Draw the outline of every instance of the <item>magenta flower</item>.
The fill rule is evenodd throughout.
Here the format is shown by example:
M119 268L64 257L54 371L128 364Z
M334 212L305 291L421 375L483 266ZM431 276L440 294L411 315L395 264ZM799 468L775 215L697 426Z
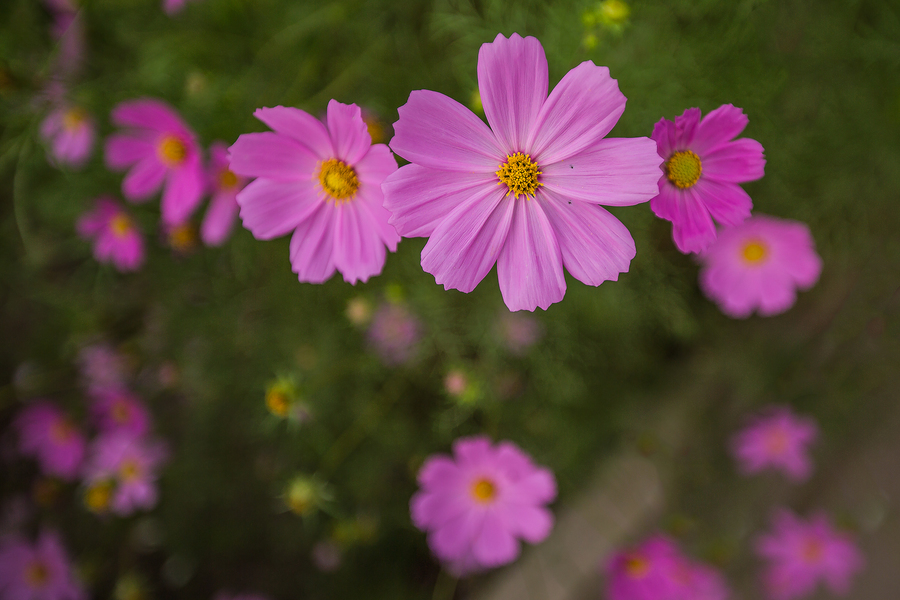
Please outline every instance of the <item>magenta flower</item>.
M415 354L417 345L421 337L421 326L419 321L404 304L385 302L373 315L367 334L368 341L386 365L398 365L408 362Z
M815 422L811 418L795 416L790 407L773 407L754 417L750 424L735 435L731 441L731 451L737 462L741 472L748 475L757 473L767 468L779 469L792 481L802 481L808 478L812 471L812 463L808 454L808 446L816 439L818 432Z
M136 437L140 437L149 431L151 422L150 414L147 409L137 396L123 388L115 387L94 389L91 393L93 400L90 407L93 419L99 431L103 433L122 431Z
M49 145L48 154L48 160L53 164L66 165L75 168L80 168L84 166L91 154L95 138L95 125L92 117L82 108L66 104L61 104L52 110L40 125L40 134L43 140Z
M73 479L78 473L84 458L86 442L82 433L65 413L54 404L46 400L38 400L23 408L16 417L13 423L19 434L19 451L22 455L31 457L37 460L43 473L69 480Z
M275 107L258 109L254 114L275 132L242 134L230 149L230 170L239 175L258 178L236 195L243 224L257 239L268 240L294 231L290 246L291 265L301 282L322 283L339 270L347 282L365 281L381 272L386 258L385 245L393 253L400 238L388 222L389 214L383 207L381 184L385 177L397 169L396 161L386 145L373 145L359 108L332 100L329 104L325 123L296 108Z
M628 229L598 204L621 206L645 202L657 193L660 160L654 142L647 138L604 139L624 111L626 99L607 69L587 61L569 71L548 97L548 65L539 40L514 34L508 39L500 35L480 48L478 63L479 90L490 129L466 107L438 92L414 90L400 110L391 149L411 162L385 180L385 206L392 214L390 222L403 237L430 237L422 253L422 268L435 276L436 283L470 293L496 263L502 297L510 310L544 308L562 299L566 288L563 266L577 279L594 287L627 271L636 249Z
M122 517L140 509L152 509L156 504L158 495L156 483L158 471L168 456L161 442L136 436L126 431L120 430L100 435L94 440L84 473L84 479L87 489L88 506L100 513L108 509Z
M834 593L843 595L849 592L851 580L864 566L863 556L850 535L835 530L824 513L820 512L807 521L800 520L788 510L782 508L774 514L771 531L758 537L755 546L756 554L767 563L763 572L763 584L770 598L774 600L790 600L803 597L814 592L820 581Z
M157 99L144 98L123 102L114 108L111 115L113 123L126 130L110 136L106 141L105 154L108 167L114 170L130 169L122 184L122 192L129 201L138 202L147 200L163 187L161 210L163 222L168 225L177 225L185 221L200 201L204 192L205 177L199 148L193 132L181 119L175 110L167 104Z
M819 278L823 263L815 250L814 242L807 226L803 223L758 215L733 228L722 230L717 241L701 256L700 287L708 297L715 301L726 315L736 318L746 318L756 309L763 317L783 313L796 302L796 290L811 288Z
M0 600L80 600L85 597L85 593L73 572L73 568L59 537L55 532L43 530L34 544L18 536L10 536L0 541Z
M76 229L81 237L94 241L94 255L97 261L103 263L112 263L120 272L137 271L142 266L145 256L143 237L135 222L121 206L109 197L100 197L95 202L94 208L81 216L76 224Z
M458 438L453 445L453 456L433 455L426 460L419 472L418 479L421 489L412 497L410 505L412 520L416 527L428 533L428 543L435 555L459 575L512 562L520 552L519 538L536 545L548 536L553 526L553 515L545 506L556 498L555 478L550 470L537 466L517 446L507 441L494 445L485 437Z
M210 147L210 162L207 174L208 178L208 187L211 191L212 197L200 230L201 238L207 246L217 246L223 244L229 236L238 213L239 207L236 198L237 193L246 185L248 179L236 176L229 168L228 151L227 146L222 142L214 142Z
M673 237L676 247L683 253L701 253L716 240L716 229L712 220L729 227L738 225L751 215L752 199L738 184L758 179L764 175L765 160L761 143L749 138L731 139L743 131L749 121L741 109L728 104L716 109L701 120L701 111L697 108L688 109L673 122L663 118L655 125L652 137L657 143L659 155L665 159L664 172L658 182L658 195L651 200L651 208L657 216L673 222Z

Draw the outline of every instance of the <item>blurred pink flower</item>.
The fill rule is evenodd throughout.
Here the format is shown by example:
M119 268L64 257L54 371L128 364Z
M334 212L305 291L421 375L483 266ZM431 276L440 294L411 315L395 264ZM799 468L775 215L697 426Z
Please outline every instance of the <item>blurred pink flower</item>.
M499 336L508 350L514 355L524 355L543 335L543 326L535 317L521 313L505 312L498 317L497 326Z
M13 535L0 540L0 600L80 600L85 597L84 591L73 572L73 568L59 537L55 532L43 530L34 544L19 536Z
M76 229L81 237L94 241L94 255L97 261L103 263L112 263L120 272L137 271L143 264L145 256L143 237L135 222L119 204L109 197L100 197L95 202L94 208L80 217L76 224Z
M65 165L75 168L80 168L84 166L91 154L95 138L95 125L92 117L82 108L67 104L60 104L49 113L40 125L40 134L43 140L49 145L48 158L51 163Z
M332 100L328 105L325 123L297 108L260 108L254 114L275 132L242 134L230 149L230 167L235 174L258 178L237 194L242 223L257 239L266 240L293 232L290 247L291 265L301 282L322 283L339 270L347 282L365 281L382 271L388 249L395 252L400 237L388 221L390 215L383 207L381 184L385 177L397 169L396 161L386 144L373 145L359 108Z
M229 169L228 152L227 146L222 142L217 142L210 144L210 160L207 173L208 179L208 188L211 192L212 196L200 230L201 238L206 246L217 246L223 244L231 233L239 208L236 198L237 193L248 183L246 178L237 176Z
M136 436L128 432L120 430L100 435L93 441L84 471L84 479L89 495L92 489L101 488L108 488L108 509L122 517L140 509L152 509L156 504L158 495L156 483L158 471L168 456L163 444L158 441ZM107 508L102 506L93 506L93 508Z
M379 355L385 364L392 365L397 365L405 363L412 359L415 353L416 347L421 336L421 326L419 321L404 304L386 302L374 312L367 333L368 342Z
M751 197L737 184L763 178L765 162L763 147L755 140L749 138L731 139L743 131L749 121L742 110L728 103L714 110L701 120L700 108L689 108L673 122L663 118L655 125L652 137L657 143L659 155L664 158L663 173L658 182L659 194L651 200L651 208L657 216L673 222L673 237L676 247L683 253L699 253L705 251L717 238L714 221L726 226L736 226L750 216L752 205Z
M176 111L166 103L151 97L121 102L112 110L111 119L115 125L124 128L123 132L111 135L106 141L105 152L107 166L114 170L130 169L123 181L122 188L124 196L132 202L141 202L149 199L154 193L163 188L161 210L163 222L171 226L183 223L202 199L205 188L205 177L200 149L193 132L182 120Z
M169 16L173 16L178 13L182 11L187 2L193 0L163 0L162 5L164 12Z
M718 240L701 255L700 287L707 296L716 302L725 314L734 318L746 318L755 310L765 317L789 310L796 300L796 290L811 288L818 280L823 264L815 249L815 244L807 226L799 222L758 215L748 219L741 225L720 231Z
M53 18L50 30L52 36L58 40L58 47L53 67L54 77L61 79L71 79L81 69L86 51L86 33L83 19L74 3L64 0L46 0L46 4Z
M752 421L731 439L731 451L737 462L741 472L748 475L757 473L767 468L779 469L792 481L802 481L808 478L812 471L812 463L808 454L808 446L814 442L819 431L813 419L795 415L789 407L778 406L772 407L753 417Z
M808 521L803 521L786 509L780 509L774 515L771 531L761 535L756 539L755 553L766 562L762 578L767 594L774 600L790 600L806 596L814 592L820 581L834 593L843 595L849 592L851 580L864 566L863 556L849 534L835 530L824 512L817 513Z
M120 387L99 388L90 392L93 399L90 407L92 416L99 431L105 433L120 431L136 436L142 436L150 430L151 419L148 410L136 395Z
M38 400L23 408L16 417L13 424L18 431L19 439L18 447L21 454L37 459L43 473L69 480L76 478L84 458L86 442L82 433L65 413L54 404L46 400Z
M83 381L89 390L100 389L107 387L124 386L128 369L126 358L107 343L97 343L82 348L79 352L77 360Z
M464 575L478 570L500 566L516 559L520 551L519 538L536 545L549 535L553 525L553 515L545 506L556 498L556 482L551 470L534 465L530 458L511 442L505 441L494 445L485 437L458 438L453 445L453 456L433 455L426 460L418 474L420 489L412 498L410 504L412 520L416 527L428 533L428 543L435 555L456 575Z

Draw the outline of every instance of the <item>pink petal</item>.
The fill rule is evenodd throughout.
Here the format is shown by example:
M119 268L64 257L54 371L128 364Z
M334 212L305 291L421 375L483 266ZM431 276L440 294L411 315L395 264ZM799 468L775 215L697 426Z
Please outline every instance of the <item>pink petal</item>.
M333 234L335 218L335 207L333 202L320 202L314 211L297 226L290 243L290 258L293 272L297 274L300 282L322 283L331 277L335 271Z
M472 508L458 496L445 493L420 493L414 495L410 503L412 523L421 530L437 530Z
M504 521L506 529L512 534L522 538L533 544L543 541L549 534L552 529L554 522L553 516L547 509L529 504L517 503L510 503L498 511Z
M392 252L396 251L399 242L401 238L394 227L389 223L390 213L384 207L380 188L369 186L365 187L361 186L360 191L354 201L359 212L359 216L365 227L376 233L379 240Z
M386 255L385 248L378 235L378 231L370 226L368 213L361 216L357 200L335 205L334 240L333 258L336 269L343 274L345 282L354 284L358 281L366 282L370 276L379 274L383 267Z
M362 185L371 186L378 189L379 197L381 194L381 184L387 177L398 170L398 166L396 160L389 147L384 144L376 144L370 146L365 156L354 164L354 168Z
M548 68L545 53L539 41L532 37L523 38L515 33L507 39L499 33L493 42L482 45L479 52L477 67L479 89L486 118L498 140L507 153L526 152L526 142L548 93Z
M290 107L277 106L270 108L259 108L254 112L254 116L279 134L288 136L308 149L321 160L335 157L335 150L328 132L324 124L316 118L302 110Z
M708 113L699 123L691 146L696 153L703 155L721 144L732 140L744 130L750 120L743 112L741 108L737 108L730 104L725 104Z
M566 287L560 249L552 225L537 200L507 198L515 207L507 238L499 257L497 270L501 294L510 311L523 310L533 311L537 307L546 310L550 304L560 301L564 296Z
M107 138L105 146L105 153L106 165L113 170L122 170L145 158L156 156L156 147L152 140L139 136L128 134L114 134Z
M484 516L480 511L465 511L435 531L428 537L429 545L435 554L442 560L453 561L464 558L471 553L471 546L475 536L479 534Z
M332 99L328 104L327 113L327 124L336 156L347 164L353 166L365 155L371 145L371 139L366 125L362 118L360 109L356 104L346 105Z
M779 270L769 270L764 276L760 277L759 288L760 299L759 304L759 315L768 316L782 313L789 309L796 301L796 293L794 285L787 274Z
M658 153L660 157L667 158L675 151L677 143L677 134L674 122L663 118L655 124L651 137L657 144Z
M459 438L453 443L453 453L459 466L464 469L471 467L480 467L494 455L492 444L489 438L482 435Z
M178 225L184 223L203 198L206 182L202 166L195 160L171 171L161 199L161 214L163 223L167 225Z
M512 561L519 555L519 543L505 527L499 515L488 513L484 518L480 532L475 539L472 548L472 553L481 565L488 567L498 566Z
M220 246L228 237L234 224L239 208L233 191L225 191L217 194L212 198L200 228L201 240L208 246Z
M709 213L692 187L681 191L667 182L660 185L660 194L651 201L651 208L657 216L671 220L673 224L673 239L677 248L683 253L699 253L705 251L716 238L716 230Z
M126 175L122 184L122 190L125 198L133 202L138 202L147 200L160 189L167 172L166 168L155 155L151 155L139 161Z
M714 220L724 226L732 227L740 224L750 216L753 204L750 196L738 185L701 177L694 187L698 196L703 199L704 205Z
M755 140L748 138L741 138L720 146L706 154L702 154L702 178L709 178L724 182L740 183L755 180L763 177L765 162L763 146Z
M557 492L556 482L552 472L544 468L536 468L525 477L515 482L514 487L514 493L517 500L523 503L539 504L543 504L551 502L556 498Z
M152 98L142 98L121 103L114 108L111 114L111 121L119 127L130 127L143 128L160 132L184 132L189 131L173 108L166 103Z
M434 455L426 459L418 474L417 479L421 487L431 490L445 490L459 485L460 470L452 459L445 455Z
M400 238L394 227L388 223L392 215L384 206L384 198L381 185L385 178L397 170L396 160L388 147L382 143L370 147L368 154L354 166L360 182L359 193L355 201L359 206L361 217L365 217L370 226L377 230L381 239L391 251L395 251Z
M285 182L261 178L252 182L236 195L236 199L240 207L240 216L244 227L250 231L256 239L267 240L284 235L293 230L302 222L310 217L325 201L318 197L315 187L311 182Z
M677 151L695 148L693 142L701 120L701 112L699 108L694 107L685 110L683 114L675 118L676 141L675 150Z
M394 125L395 134L390 144L392 150L407 160L421 166L442 170L484 173L495 173L506 154L489 128L468 109L443 94L427 90L416 90L411 93L406 104L398 108L400 118Z
M261 177L289 181L312 180L315 176L319 159L313 152L286 136L278 133L264 132L256 133L242 134L229 149L230 170L238 175L253 177Z

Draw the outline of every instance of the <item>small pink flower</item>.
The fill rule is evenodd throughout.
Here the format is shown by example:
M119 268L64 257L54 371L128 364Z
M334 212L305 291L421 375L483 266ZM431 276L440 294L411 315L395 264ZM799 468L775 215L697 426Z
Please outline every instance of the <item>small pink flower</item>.
M377 310L372 317L367 336L369 343L376 351L386 365L399 365L407 362L412 359L415 353L417 344L421 336L421 326L419 321L404 304L386 302Z
M34 544L18 536L10 536L0 541L0 600L80 600L85 597L84 590L74 575L72 565L58 536L55 532L43 530Z
M189 0L163 0L162 6L165 13L170 17L181 12Z
M94 241L94 255L97 261L103 263L112 263L120 272L137 271L142 266L145 256L143 237L135 222L119 204L109 197L101 197L96 200L94 208L80 217L76 225L76 229L81 237Z
M808 446L815 441L818 431L815 423L811 418L796 416L789 407L770 407L769 409L754 417L750 424L735 435L731 442L731 450L742 473L749 475L757 473L767 468L779 469L792 481L802 481L808 478L812 471L812 463L808 454Z
M381 184L385 177L397 169L396 161L386 145L372 143L359 107L331 100L329 104L325 123L297 108L259 108L254 114L275 132L242 134L230 149L230 170L239 175L258 178L236 195L243 224L257 239L266 240L293 232L290 247L291 265L301 282L322 283L339 270L347 282L365 281L381 272L386 258L386 248L395 252L400 237L388 221L390 215L383 207Z
M167 453L163 444L157 441L136 436L128 432L122 430L99 435L94 441L84 472L84 479L90 497L92 490L105 488L108 499L108 508L120 516L125 516L139 509L152 509L156 504L158 495L156 483L158 471L166 459ZM96 509L103 509L107 506L91 505Z
M115 387L96 389L91 392L93 399L90 407L92 415L98 429L102 433L108 433L118 431L123 431L137 437L144 436L150 429L151 418L147 409L137 396L123 388Z
M864 566L863 556L850 535L834 529L825 513L819 512L808 521L803 521L786 509L780 509L774 515L771 531L758 537L755 544L756 554L766 562L762 577L764 586L770 598L774 600L790 600L806 596L814 592L820 581L836 594L844 595L849 592L851 580Z
M823 264L815 249L815 244L807 226L799 222L758 215L746 220L742 225L720 231L718 240L700 257L703 264L699 278L701 290L716 303L725 314L734 318L747 318L755 309L763 316L775 315L786 311L796 302L796 289L808 289L817 282Z
M743 131L749 121L741 109L728 104L716 109L701 120L701 111L697 108L688 109L673 122L662 118L655 126L652 137L657 143L659 155L665 159L664 172L658 182L659 194L651 200L651 208L656 215L673 223L673 237L677 248L684 253L700 253L707 249L717 238L714 221L726 226L736 226L750 216L752 202L749 195L737 184L758 179L764 175L765 160L761 143L749 138L731 139Z
M74 168L80 168L84 166L91 154L95 138L95 125L92 117L82 108L67 104L61 104L52 110L40 125L40 134L44 141L49 145L48 158L52 164L67 165Z
M543 326L535 317L526 314L505 312L499 316L497 323L499 337L510 352L515 355L524 355L543 335Z
M534 465L530 458L511 442L505 441L494 445L485 437L458 438L453 445L453 456L433 455L426 460L419 472L418 479L421 489L412 498L410 504L412 520L416 527L428 533L428 543L435 555L455 573L460 575L513 562L520 553L519 538L536 545L549 535L553 525L553 515L545 506L556 498L556 482L551 470Z
M71 480L77 475L84 459L86 442L82 433L65 413L54 404L46 400L38 400L22 409L13 422L19 434L19 450L22 455L36 458L44 474Z
M126 383L128 367L126 358L107 343L98 343L86 346L79 351L77 360L81 374L82 379L89 390L100 389L108 387L121 387Z
M222 142L214 142L210 147L210 161L208 171L208 187L211 191L212 197L200 230L201 238L206 246L218 246L224 243L231 233L239 208L236 198L237 193L247 185L247 179L236 175L229 169L228 152L227 146Z
M171 106L157 99L143 98L121 103L113 109L111 117L114 124L126 129L122 132L111 135L106 141L105 154L108 167L114 170L130 169L122 184L123 193L128 200L138 203L147 200L163 187L161 206L162 218L166 225L177 225L185 221L201 200L205 189L205 177L200 150L193 133Z

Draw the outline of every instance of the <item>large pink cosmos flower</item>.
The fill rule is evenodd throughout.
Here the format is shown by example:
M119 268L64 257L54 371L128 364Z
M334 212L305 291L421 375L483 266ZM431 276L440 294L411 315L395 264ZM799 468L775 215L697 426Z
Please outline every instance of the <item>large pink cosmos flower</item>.
M226 241L230 234L237 216L239 208L236 198L237 193L246 185L247 179L236 175L229 169L228 148L223 142L217 141L210 144L210 161L207 173L208 183L212 196L200 229L201 238L207 246L217 246L222 244Z
M230 170L239 175L258 178L236 195L243 224L257 239L268 240L293 231L290 247L291 265L301 282L322 283L339 270L347 282L365 281L381 272L386 258L385 246L394 252L400 237L388 223L389 213L383 208L382 181L397 169L396 161L386 145L373 145L359 107L331 100L328 105L325 123L297 108L260 108L254 114L275 132L242 134L230 149Z
M150 430L151 418L147 409L136 395L123 388L118 387L96 388L90 392L93 399L90 407L91 413L98 430L102 433L107 433L117 431L123 431L134 436L142 436Z
M54 532L45 530L41 532L37 540L34 544L16 535L5 538L0 543L0 600L80 600L85 597L84 590L76 578L70 561L58 535Z
M771 531L758 537L755 546L756 554L767 563L763 573L763 584L770 598L774 600L790 600L810 595L822 581L834 594L846 594L850 588L851 579L864 565L864 558L850 535L834 529L825 513L820 512L807 521L803 521L784 508L775 513Z
M462 575L485 568L496 567L513 561L520 552L519 538L538 544L548 536L553 524L553 514L544 507L556 498L556 484L552 471L535 465L517 446L506 440L494 446L485 436L456 439L453 445L453 456L435 455L427 459L417 475L421 490L412 497L410 505L412 520L416 527L427 532L429 545L437 557L446 563L455 574Z
M101 197L96 200L94 208L80 217L76 224L76 229L81 237L94 241L94 255L97 261L103 263L112 263L120 272L137 271L142 266L145 256L143 237L135 222L121 206L109 197Z
M168 456L163 443L135 435L127 431L118 430L102 434L94 440L84 471L84 479L87 489L87 505L98 512L103 512L108 509L122 517L140 509L152 509L156 504L158 496L156 483L158 471Z
M811 288L819 278L823 263L815 250L814 241L807 226L802 223L757 214L738 226L720 231L718 240L701 257L700 286L706 295L717 303L724 313L735 318L746 318L755 310L764 316L782 313L791 307L796 300L796 290Z
M49 144L48 157L52 164L66 165L75 168L80 168L84 166L91 154L95 138L95 125L92 117L82 108L67 104L62 104L53 109L42 122L40 128L40 134L44 141Z
M701 120L700 108L689 108L673 122L663 118L655 125L652 137L657 143L659 155L665 159L664 172L658 183L658 195L651 200L651 208L656 215L673 223L673 237L676 247L683 253L700 253L707 249L717 236L713 220L725 226L736 226L750 216L752 205L751 197L737 184L758 179L764 175L765 160L761 143L749 138L732 139L746 127L749 118L739 109L728 103L714 110Z
M50 401L38 400L23 408L16 417L13 423L19 434L19 450L21 454L35 458L45 474L71 480L78 474L84 458L86 442L82 433L65 413Z
M466 107L442 94L425 90L413 91L400 110L391 149L411 162L384 181L385 206L392 214L390 222L403 237L430 237L422 253L422 267L447 289L471 292L496 263L502 297L510 310L545 308L563 298L566 287L563 266L577 279L594 287L627 271L636 249L628 229L598 204L625 206L647 201L656 194L661 160L649 138L604 139L623 113L626 100L608 70L587 60L567 73L548 97L548 65L539 40L514 34L508 39L500 35L480 48L478 63L479 90L490 129Z
M142 98L121 103L113 109L111 117L114 124L126 129L107 138L105 149L106 164L113 170L130 169L123 181L122 190L126 198L133 202L146 201L162 187L161 213L164 224L174 226L183 223L201 200L205 186L205 177L200 150L193 132L182 120L172 107L158 99Z
M808 455L808 446L816 439L818 431L815 423L812 419L795 415L789 407L773 407L754 417L750 424L735 435L731 442L731 451L738 463L739 469L745 474L754 474L771 467L782 471L792 481L802 481L808 478L812 471L812 463Z

